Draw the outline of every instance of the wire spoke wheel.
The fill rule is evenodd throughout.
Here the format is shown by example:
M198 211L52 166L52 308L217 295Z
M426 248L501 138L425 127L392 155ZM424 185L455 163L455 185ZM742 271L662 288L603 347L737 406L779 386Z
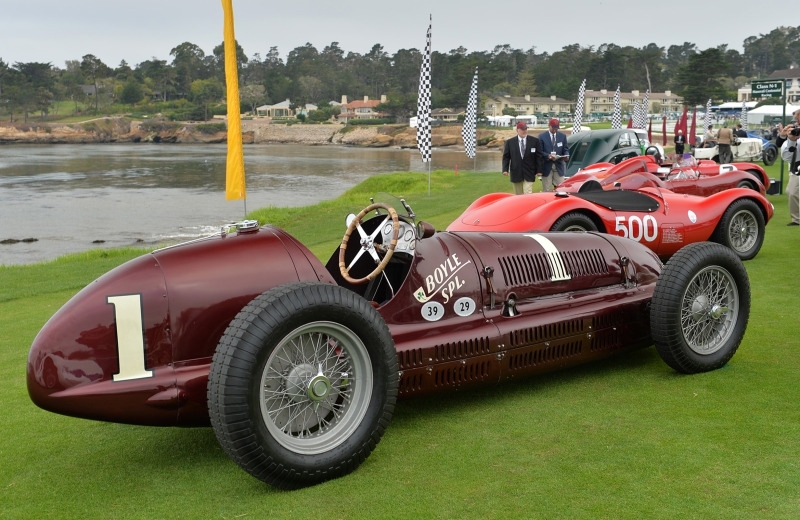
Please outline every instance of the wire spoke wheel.
M292 489L315 484L350 473L368 457L380 440L393 415L399 379L396 353L389 329L381 316L371 304L353 292L335 285L316 282L298 282L274 288L254 298L232 320L220 339L211 364L207 389L209 416L215 434L226 454L243 469L260 480L282 489Z
M706 355L714 353L723 347L732 334L739 307L739 300L736 285L730 273L718 266L711 266L700 271L690 282L684 294L681 309L681 328L688 347L697 354Z
M732 248L739 252L747 252L755 246L759 236L759 227L754 214L749 211L739 211L733 215L728 231L729 242Z
M294 330L278 345L266 361L261 377L261 409L266 427L278 443L294 452L309 455L325 452L337 446L349 437L362 420L369 406L369 399L372 389L372 373L366 349L361 341L352 331L341 325L330 322L313 322Z
M681 373L692 374L718 369L730 360L740 345L749 319L751 296L748 276L742 261L732 249L716 243L704 242L690 244L681 249L667 262L658 279L651 302L650 327L655 346L662 359L671 367Z

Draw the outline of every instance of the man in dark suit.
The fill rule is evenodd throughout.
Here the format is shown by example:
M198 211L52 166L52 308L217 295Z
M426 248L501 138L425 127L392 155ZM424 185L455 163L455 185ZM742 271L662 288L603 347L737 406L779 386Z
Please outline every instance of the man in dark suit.
M517 138L512 138L505 141L502 159L502 171L504 176L509 176L516 195L531 193L536 178L536 174L540 172L541 166L541 155L539 139L527 135L527 125L521 122L516 125Z
M686 139L681 129L678 129L674 137L675 151L676 160L679 159L683 156L685 147Z
M543 159L543 167L541 171L543 187L542 191L551 191L562 182L566 172L566 163L569 158L569 151L567 143L567 136L563 133L559 131L560 124L558 119L554 118L549 120L549 127L548 131L541 133L539 138Z

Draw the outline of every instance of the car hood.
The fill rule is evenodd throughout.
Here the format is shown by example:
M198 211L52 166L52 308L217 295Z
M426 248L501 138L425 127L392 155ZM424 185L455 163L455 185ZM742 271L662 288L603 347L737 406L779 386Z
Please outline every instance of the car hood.
M523 195L501 194L492 194L479 198L472 204L465 211L451 226L458 222L473 227L490 228L503 225L515 220L529 212L553 201L557 196L553 193L536 193Z

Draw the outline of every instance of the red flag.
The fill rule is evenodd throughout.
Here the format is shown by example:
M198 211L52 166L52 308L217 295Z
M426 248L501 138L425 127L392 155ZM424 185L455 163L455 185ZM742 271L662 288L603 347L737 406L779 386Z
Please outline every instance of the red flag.
M627 125L627 128L631 128L633 127L633 123L632 119L634 118L630 117L629 117Z
M667 144L667 119L664 115L664 117L662 117L662 146L666 146Z
M652 118L649 119L648 132L648 142L649 140L652 144Z
M684 105L684 110L682 116L678 120L674 128L674 132L676 135L678 130L682 130L685 136L687 129L687 118L688 108Z
M690 132L688 136L688 141L691 146L695 146L696 142L696 107L693 110L693 115Z

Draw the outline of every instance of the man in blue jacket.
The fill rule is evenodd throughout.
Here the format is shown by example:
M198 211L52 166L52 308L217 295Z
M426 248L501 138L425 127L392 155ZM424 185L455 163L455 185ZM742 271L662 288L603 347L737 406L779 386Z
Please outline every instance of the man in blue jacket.
M539 140L543 158L543 168L541 173L543 186L542 191L551 191L563 181L566 171L566 165L569 156L569 152L566 135L558 131L560 126L558 119L554 118L549 120L549 130L539 135Z

